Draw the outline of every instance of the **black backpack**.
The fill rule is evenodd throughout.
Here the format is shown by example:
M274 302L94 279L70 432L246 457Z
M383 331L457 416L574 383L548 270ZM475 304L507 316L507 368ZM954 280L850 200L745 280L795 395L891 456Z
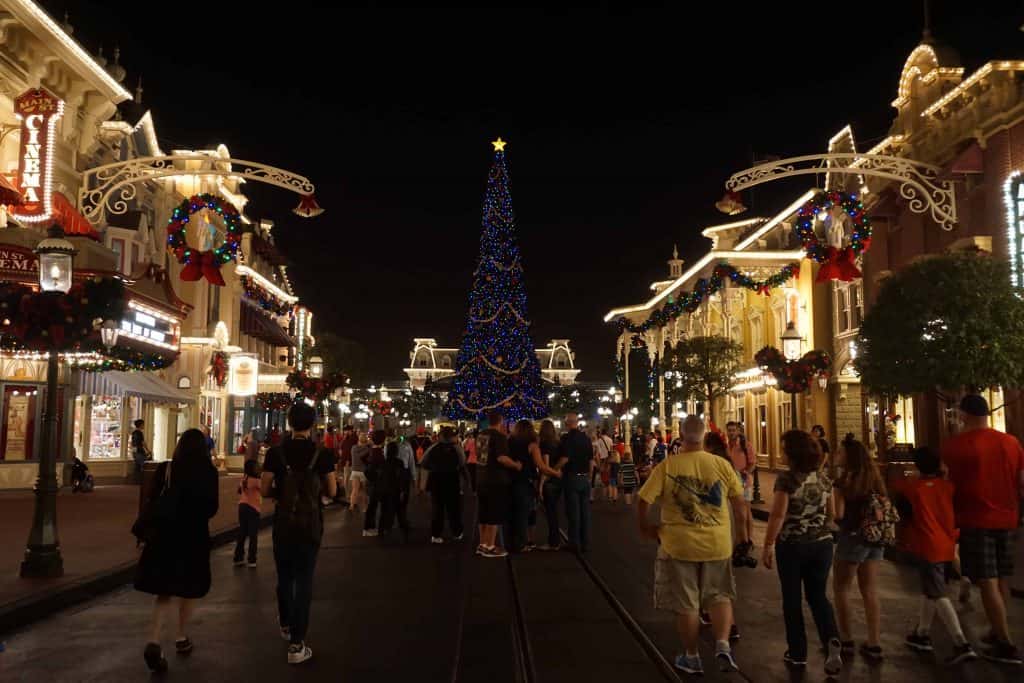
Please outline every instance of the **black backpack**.
M431 473L444 474L450 474L457 473L459 466L458 453L454 444L447 442L443 442L436 445L430 455L430 469Z
M277 497L277 505L274 520L274 536L290 542L319 544L322 534L322 524L320 494L321 490L320 474L315 470L320 451L316 449L308 466L303 469L293 469L284 458L286 474Z

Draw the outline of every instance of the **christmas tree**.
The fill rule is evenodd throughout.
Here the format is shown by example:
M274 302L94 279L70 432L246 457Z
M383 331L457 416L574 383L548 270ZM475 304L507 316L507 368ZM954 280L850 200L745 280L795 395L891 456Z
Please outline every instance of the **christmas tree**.
M494 142L495 158L490 170L484 201L479 263L474 275L466 327L457 360L453 385L444 408L444 414L453 419L478 419L492 410L499 410L507 420L538 419L549 415L549 404L534 346L530 334L522 263L516 239L507 165L504 152L505 143L500 137Z

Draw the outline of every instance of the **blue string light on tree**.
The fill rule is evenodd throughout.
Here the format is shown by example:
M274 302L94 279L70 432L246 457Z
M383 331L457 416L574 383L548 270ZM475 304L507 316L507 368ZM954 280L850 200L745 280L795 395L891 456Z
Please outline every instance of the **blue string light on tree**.
M529 330L526 293L519 249L517 244L504 141L499 138L493 143L495 155L489 173L483 208L480 255L470 295L469 310L461 347L456 360L456 372L443 413L451 419L479 419L491 410L498 410L509 420L542 418L549 414L547 392L543 387L539 364Z

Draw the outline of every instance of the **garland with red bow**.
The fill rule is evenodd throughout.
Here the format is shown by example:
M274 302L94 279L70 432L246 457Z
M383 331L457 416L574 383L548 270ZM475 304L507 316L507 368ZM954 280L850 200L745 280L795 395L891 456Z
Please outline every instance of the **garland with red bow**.
M228 355L224 352L220 351L216 351L212 354L208 373L214 380L218 388L222 388L226 385L228 370Z
M260 392L255 395L255 404L264 410L273 410L280 411L288 409L293 405L295 401L290 394L283 392Z
M275 295L263 287L253 278L247 275L241 275L240 280L246 298L256 304L264 310L276 315L291 315L293 311L294 305L281 300Z
M25 349L37 351L62 350L75 350L88 340L99 341L99 325L105 320L121 321L127 308L126 290L123 282L118 279L97 277L73 284L66 294L37 292L22 283L0 282L0 329L5 349Z
M766 346L755 354L755 362L763 369L768 372L777 380L779 389L785 393L796 394L807 390L811 381L814 377L823 375L827 377L831 366L831 360L826 352L819 350L811 350L798 360L794 361L787 360L776 347Z
M831 280L851 281L862 276L856 265L856 258L870 247L872 232L870 219L857 195L838 191L830 191L819 193L800 208L798 214L797 224L794 230L801 241L806 255L821 265L816 282L825 282ZM853 228L849 246L838 248L822 244L814 230L814 221L823 217L827 218L835 207L841 208L850 218Z
M226 285L219 269L222 265L235 259L241 238L242 227L240 214L231 204L210 193L202 193L188 198L174 209L167 225L168 247L175 255L179 263L184 265L180 278L185 281L197 281L205 277L212 284L219 286ZM186 228L191 216L203 210L214 211L223 221L226 229L225 241L212 250L200 251L192 249L187 242Z
M349 380L348 376L341 372L334 372L319 378L312 377L307 372L295 370L288 374L286 378L286 383L290 388L294 389L303 397L308 398L318 403L328 398L336 389L346 385Z

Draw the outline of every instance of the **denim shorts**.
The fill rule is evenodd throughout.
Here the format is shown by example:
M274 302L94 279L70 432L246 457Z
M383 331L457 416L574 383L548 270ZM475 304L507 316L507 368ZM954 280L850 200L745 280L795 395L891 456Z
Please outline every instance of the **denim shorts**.
M883 559L884 547L879 545L866 544L856 535L845 534L840 535L834 559L857 564L867 561L877 561Z

